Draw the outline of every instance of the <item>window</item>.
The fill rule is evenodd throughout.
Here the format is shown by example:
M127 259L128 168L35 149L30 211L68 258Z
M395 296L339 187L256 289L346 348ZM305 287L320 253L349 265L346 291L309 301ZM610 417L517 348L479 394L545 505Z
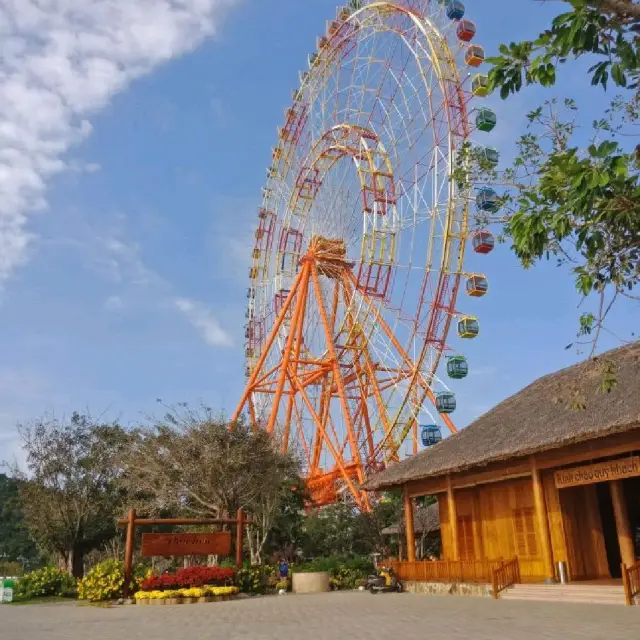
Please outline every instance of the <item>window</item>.
M457 520L458 524L458 541L459 545L460 559L465 560L470 560L475 559L475 553L473 531L472 515L466 515L464 516L458 516Z
M538 555L536 535L536 522L534 508L521 508L513 511L513 517L515 536L515 542L516 552L518 556L527 557L534 557Z

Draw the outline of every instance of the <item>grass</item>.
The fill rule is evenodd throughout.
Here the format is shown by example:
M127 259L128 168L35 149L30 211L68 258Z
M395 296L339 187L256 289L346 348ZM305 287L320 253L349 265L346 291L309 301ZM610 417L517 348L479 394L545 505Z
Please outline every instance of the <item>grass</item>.
M10 603L5 603L11 606L24 606L36 604L44 604L69 602L73 599L60 596L51 596L49 597L34 598L27 600L15 600Z
M27 600L15 600L10 603L5 603L14 606L23 606L43 604L47 604L74 603L78 606L90 606L104 608L109 608L113 607L113 602L109 601L103 602L97 602L81 601L73 598L57 596L34 598Z

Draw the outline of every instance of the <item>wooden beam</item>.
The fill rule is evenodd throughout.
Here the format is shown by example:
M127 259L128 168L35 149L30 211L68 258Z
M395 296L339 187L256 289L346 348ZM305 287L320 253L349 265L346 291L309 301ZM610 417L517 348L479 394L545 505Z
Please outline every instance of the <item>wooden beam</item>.
M451 482L453 489L459 489L470 488L486 484L530 476L531 472L529 459L520 459L490 464L477 471L470 471L451 474ZM412 481L408 482L410 494L414 497L426 495L434 495L447 492L447 480L445 475L435 477Z
M595 438L588 441L536 454L538 468L542 470L570 464L600 459L631 452L640 448L640 428L631 431L600 438Z
M239 508L237 512L236 525L236 567L238 570L242 568L243 562L243 540L245 520L244 516L244 512L242 508Z
M555 582L555 574L553 564L553 559L547 511L543 485L539 469L538 469L535 456L531 456L531 469L533 485L534 503L538 528L538 535L542 548L542 555L545 578L545 582Z
M414 518L413 501L409 494L406 484L404 490L404 504L405 526L407 546L407 559L411 562L415 561L415 539Z
M623 485L621 481L617 480L609 483L615 518L619 544L622 562L627 568L635 564L635 552L634 543L630 526L627 506L625 498Z
M126 540L124 566L124 574L123 597L128 598L132 580L133 568L133 559L136 521L136 509L130 509L127 520Z
M236 525L237 519L221 518L177 518L157 519L153 518L149 519L144 518L140 519L136 518L134 524L138 526L173 525L173 526L192 525ZM118 520L118 525L123 527L128 526L130 518ZM245 517L243 521L246 524L253 524L252 520Z
M451 480L451 475L447 474L447 490L448 512L452 541L453 560L460 560L459 542L458 529L457 512L454 492Z

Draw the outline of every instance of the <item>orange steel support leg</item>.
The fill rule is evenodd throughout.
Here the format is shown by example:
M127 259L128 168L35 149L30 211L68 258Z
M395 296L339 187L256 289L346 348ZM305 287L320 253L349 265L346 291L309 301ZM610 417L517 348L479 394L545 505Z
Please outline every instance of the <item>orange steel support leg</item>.
M352 459L357 462L358 468L358 478L361 483L365 480L362 468L362 462L359 449L355 437L350 410L346 396L339 364L326 310L322 296L321 288L315 264L311 264L311 274L321 318L325 333L329 355L333 363L334 373L342 406L344 419L346 423L347 433L349 437L352 455ZM365 493L365 503L368 503L368 497Z
M267 432L272 434L278 415L279 405L284 389L293 343L296 333L298 323L302 321L301 315L305 306L306 300L306 296L309 274L309 263L305 262L301 271L301 280L298 286L301 290L299 293L283 356L283 361L280 370L274 399L271 412L267 426Z
M302 283L302 301L301 314L298 323L294 348L294 371L288 374L297 378L298 361L300 357L301 346L303 339L304 319L306 310L308 286L308 278ZM283 452L287 453L290 433L290 427L293 405L295 401L295 395L292 393L289 398L283 433L283 443L282 441ZM295 328L291 327L292 336ZM290 386L293 390L293 385Z
M295 380L297 387L310 413L319 429L323 432L323 436L331 454L339 468L346 483L360 507L364 506L361 502L360 494L353 483L337 450L331 441L327 436L324 425L314 408L312 403L305 390L300 384L299 380Z
M377 378L371 358L367 346L362 351L365 362L365 367L372 385L372 390L378 407L378 411L382 421L385 432L388 438L392 430L389 422ZM345 306L349 310L353 296L350 285L349 279L343 277L345 296ZM355 327L355 322L350 312L348 312L348 321L352 331Z
M283 306L270 333L260 357L249 379L242 397L231 419L231 423L237 421L252 391L261 369L266 359L270 349L277 336L283 321L295 296L296 290L303 274L303 270L301 270L296 279L288 296L287 297Z

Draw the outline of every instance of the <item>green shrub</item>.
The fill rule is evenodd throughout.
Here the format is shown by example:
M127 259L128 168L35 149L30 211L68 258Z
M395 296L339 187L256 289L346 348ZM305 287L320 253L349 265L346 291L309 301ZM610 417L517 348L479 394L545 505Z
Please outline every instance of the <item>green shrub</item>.
M239 570L236 575L236 585L242 593L253 595L271 593L275 591L279 578L277 568L269 565L261 565L257 566L247 567Z
M123 596L124 578L124 563L114 559L107 559L95 565L78 584L78 598L94 602L119 599ZM139 584L145 576L145 570L141 565L135 568L131 589L132 593L139 589Z
M76 597L76 579L70 574L53 567L45 567L27 574L18 580L14 590L14 600L27 600L35 598L56 596L63 597Z

